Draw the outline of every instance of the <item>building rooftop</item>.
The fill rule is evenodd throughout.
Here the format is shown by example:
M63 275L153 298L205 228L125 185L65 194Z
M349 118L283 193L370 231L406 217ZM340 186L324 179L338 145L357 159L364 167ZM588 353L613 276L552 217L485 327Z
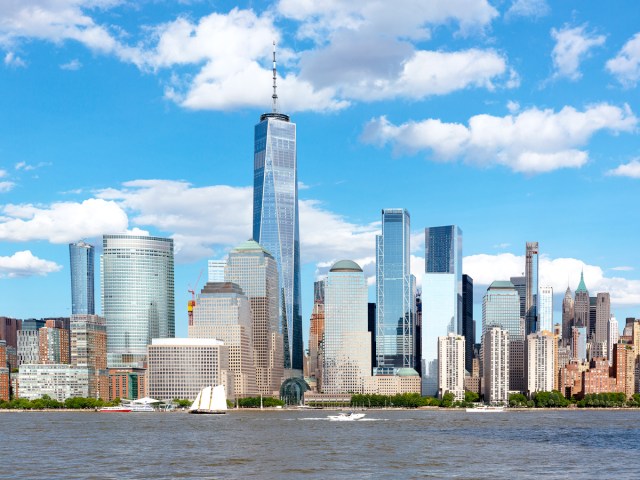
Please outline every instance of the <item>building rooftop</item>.
M588 293L584 280L583 272L582 270L579 284L576 290L576 293L580 292L584 292Z
M397 376L419 376L419 374L415 369L411 368L399 368L397 372Z
M244 295L242 288L238 284L231 282L207 282L202 289L201 294L231 293L239 294L240 295Z
M515 287L511 281L495 281L490 285L489 289L495 290L496 289L510 289L514 291Z
M220 346L225 345L223 341L215 339L191 338L153 338L152 341L152 345L157 346Z
M232 249L236 252L251 251L260 251L269 255L272 256L269 251L268 251L257 242L252 239L250 239Z
M331 267L330 272L362 272L362 268L356 263L350 260L340 260Z

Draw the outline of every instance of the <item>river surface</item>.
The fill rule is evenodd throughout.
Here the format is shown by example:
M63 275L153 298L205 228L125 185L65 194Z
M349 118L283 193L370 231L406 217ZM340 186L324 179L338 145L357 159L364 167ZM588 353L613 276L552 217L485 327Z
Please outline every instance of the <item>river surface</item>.
M468 413L461 411L367 411L366 421L334 422L327 420L328 410L258 412L232 411L225 415L190 415L183 413L140 413L22 412L0 413L0 478L33 479L119 479L123 478L158 479L186 478L203 479L251 478L262 479L410 479L417 478L504 479L636 479L640 478L640 411L515 411L500 413Z

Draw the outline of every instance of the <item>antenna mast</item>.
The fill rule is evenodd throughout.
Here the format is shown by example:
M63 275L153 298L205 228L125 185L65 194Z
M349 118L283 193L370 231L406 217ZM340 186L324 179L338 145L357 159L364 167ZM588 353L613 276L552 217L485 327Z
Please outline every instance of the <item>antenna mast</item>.
M276 83L277 76L276 65L276 44L273 40L273 64L272 69L273 79L273 83L272 106L272 112L277 114L277 102L278 96L277 98Z

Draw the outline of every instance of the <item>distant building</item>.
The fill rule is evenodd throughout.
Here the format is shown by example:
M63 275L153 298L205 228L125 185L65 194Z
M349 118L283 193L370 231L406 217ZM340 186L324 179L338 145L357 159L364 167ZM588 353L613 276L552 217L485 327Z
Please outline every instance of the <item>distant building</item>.
M152 344L148 346L148 365L147 376L149 396L159 400L171 400L176 398L194 400L201 389L207 386L225 385L227 398L234 398L232 375L227 380L227 373L228 363L227 350L223 342L213 339L173 338L171 339L153 339Z
M584 372L582 381L583 385L583 389L581 396L592 394L614 392L618 391L615 377L610 377L610 369L608 361L606 358L593 358L589 365L589 370Z
M254 361L256 368L256 380L258 391L264 395L278 395L284 375L284 346L283 333L285 326L280 324L277 263L274 257L260 245L253 240L249 240L232 249L229 254L225 274L225 281L237 284L248 298L252 315L252 329L254 356Z
M587 326L583 327L572 327L571 346L571 350L575 361L583 362L587 360Z
M225 268L227 263L226 259L224 260L208 260L208 283L223 282L225 281L224 274Z
M146 369L138 368L112 368L108 370L109 376L109 400L122 399L136 400L147 396L146 381Z
M482 387L484 395L484 401L488 403L501 403L508 402L509 386L509 335L507 331L497 326L490 326L484 333L482 339L483 361L483 372Z
M79 367L66 364L24 364L19 367L18 382L19 386L18 397L33 400L48 395L53 399L62 402L68 398L77 397L89 397L90 370L85 367Z
M69 244L71 282L72 314L76 314L91 315L95 314L95 303L94 288L95 284L94 275L94 246L81 241L76 243Z
M570 345L571 337L571 329L574 323L574 302L571 290L568 286L563 299L562 306L562 337L564 345Z
M525 344L525 381L526 385L525 390L528 396L530 396L537 392L557 390L558 386L557 368L558 362L558 345L557 338L550 331L543 331L528 335Z
M422 395L433 396L438 395L438 338L452 333L460 336L465 328L463 318L462 242L462 230L453 224L449 226L431 227L425 229L425 272L422 283L422 358L421 367L423 379Z
M39 363L40 356L39 343L39 330L20 330L18 333L18 347L17 351L18 355L18 364L34 364Z
M0 340L0 401L9 401L11 393L11 388L10 370L8 366L9 364L7 356L7 344L6 340Z
M0 316L0 340L5 340L7 347L13 347L17 348L17 333L21 328L21 320L7 317Z
M553 288L550 286L542 286L539 288L538 307L538 326L537 331L544 331L553 332Z
M610 300L610 296L608 292L603 293L598 293L596 299L596 310L595 331L593 336L592 343L601 345L601 356L603 356L610 360L608 343L609 337L609 322L611 317Z
M607 326L608 332L607 331L608 339L608 353L607 357L612 365L613 362L613 351L614 345L618 343L620 335L619 334L619 328L618 323L615 317L611 315Z
M324 357L322 392L327 394L350 393L362 393L365 379L371 376L370 334L368 328L367 282L362 269L354 261L342 260L335 263L330 269L325 286L325 304Z
M518 293L519 298L520 302L520 317L524 319L526 316L526 276L518 276L516 277L510 277L511 282Z
M151 343L151 338L170 338L175 336L174 267L173 239L138 235L103 235L103 253L101 259L102 307L107 326L107 351L109 367L143 367L146 361L147 345Z
M364 378L364 394L373 394L390 396L408 393L420 393L421 385L421 379L417 371L411 368L401 368L393 375L377 375Z
M321 391L322 379L323 351L323 344L325 325L324 303L325 299L325 280L319 280L314 283L314 304L310 321L309 348L309 376L316 380L316 391Z
M635 375L636 361L638 354L638 350L635 345L623 344L614 344L613 353L613 369L616 379L616 387L617 391L625 393L629 397L636 393L635 388L636 382Z
M253 397L261 393L256 382L256 370L254 362L254 353L252 329L252 316L249 301L242 290L237 284L230 282L208 282L197 297L196 304L193 311L193 325L188 327L188 338L214 339L221 340L228 350L228 358L229 372L234 378L234 392L236 397Z
M590 299L589 293L585 285L583 272L581 272L580 282L575 292L574 309L574 321L573 325L577 327L587 327L588 329L589 323Z
M109 387L107 365L107 336L105 318L100 316L79 314L71 316L70 342L71 348L70 363L75 366L88 368L89 372L89 381L87 397L109 399Z
M465 348L465 337L450 332L447 336L438 337L438 395L441 399L445 393L453 393L456 400L464 401L465 393L465 388L464 384L465 374L464 364Z
M39 338L39 363L44 364L70 364L70 343L69 330L62 328L57 328L55 320L47 320L44 327L40 328L38 332Z
M376 237L376 357L375 374L394 374L398 368L413 368L415 360L414 351L414 302L413 293L414 287L410 270L410 215L406 209L382 209L382 234Z
M538 306L538 289L539 285L538 270L538 266L539 246L538 242L526 242L526 261L525 266L526 288L526 317L525 328L526 334L534 333L538 330L537 326Z
M462 333L465 338L465 368L468 372L472 372L473 351L475 343L475 324L473 316L473 279L468 275L462 275L462 307L463 329Z

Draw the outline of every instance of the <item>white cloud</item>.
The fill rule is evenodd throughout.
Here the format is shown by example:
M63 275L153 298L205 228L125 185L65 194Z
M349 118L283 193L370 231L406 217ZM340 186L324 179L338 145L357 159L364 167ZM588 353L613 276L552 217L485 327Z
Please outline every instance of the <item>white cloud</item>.
M617 266L619 267L615 267L611 268L611 270L616 271L622 271L626 272L628 271L632 271L636 270L632 267L630 266Z
M514 0L511 6L506 13L506 18L515 17L530 17L537 18L545 16L549 14L550 10L549 6L545 0Z
M78 70L82 67L82 63L77 59L74 59L64 64L61 64L60 67L63 70L74 71Z
M30 250L15 252L12 256L0 256L0 278L6 277L10 278L36 276L36 275L43 276L61 270L61 266L52 261L41 259L33 255Z
M615 57L607 61L606 66L607 70L612 74L625 86L632 87L636 85L640 79L640 33L636 33L622 48Z
M598 266L586 264L580 260L572 258L552 258L542 255L539 260L540 285L552 285L555 294L563 293L567 289L567 280L572 291L578 286L581 271L584 271L585 283L591 295L600 292L610 292L612 303L618 305L640 305L640 280L629 280L617 277L606 277L602 268ZM480 254L463 257L463 271L472 277L475 285L489 286L494 280L507 280L512 276L520 276L524 270L525 260L524 256L517 256L510 253L504 253L495 255Z
M640 179L640 158L633 160L626 164L622 164L614 169L608 171L606 175L617 176L622 176L632 178L636 178Z
M5 55L4 60L4 64L8 66L15 67L26 67L26 62L14 53L13 52L9 52Z
M471 117L467 126L459 123L445 123L438 119L428 119L418 122L411 121L400 125L394 125L384 117L374 118L365 127L362 137L364 142L381 146L392 142L395 152L429 150L434 151L436 160L451 161L461 157L470 163L486 166L497 164L506 166L517 172L536 174L563 168L578 168L588 161L588 152L577 149L587 144L591 136L604 129L614 133L634 131L639 121L627 105L621 108L607 104L599 104L588 107L582 112L566 105L559 113L549 109L542 110L531 108L514 115L499 117L484 114Z
M606 39L605 35L597 35L586 31L586 25L572 28L566 26L560 30L554 29L551 30L551 36L556 42L552 54L552 58L555 70L554 77L566 77L572 80L578 80L581 76L579 69L580 64L588 55L590 50L595 47L603 45Z
M15 187L15 183L10 181L0 181L0 193L5 193L10 191Z
M48 207L40 207L29 204L15 205L9 204L2 208L0 218L0 240L18 242L36 240L46 240L52 243L67 243L82 238L88 238L97 236L107 233L117 233L126 230L128 221L126 213L115 203L99 199L88 199L81 203L67 202L54 203Z

